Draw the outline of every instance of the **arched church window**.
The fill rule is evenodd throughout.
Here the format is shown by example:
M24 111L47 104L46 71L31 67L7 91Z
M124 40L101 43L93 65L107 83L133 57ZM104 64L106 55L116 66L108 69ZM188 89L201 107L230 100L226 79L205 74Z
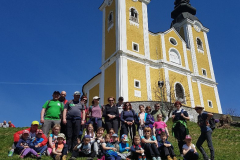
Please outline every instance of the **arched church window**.
M171 49L169 52L169 56L170 62L177 63L175 64L181 65L181 59L179 54L175 49Z
M198 37L197 40L197 45L198 49L203 50L203 46L202 42Z
M109 16L108 17L108 32L113 26L113 12L110 12Z
M183 87L180 83L176 83L175 86L175 90L176 100L183 102L185 101L185 96Z
M130 10L130 20L136 23L138 23L138 13L136 9L132 8Z

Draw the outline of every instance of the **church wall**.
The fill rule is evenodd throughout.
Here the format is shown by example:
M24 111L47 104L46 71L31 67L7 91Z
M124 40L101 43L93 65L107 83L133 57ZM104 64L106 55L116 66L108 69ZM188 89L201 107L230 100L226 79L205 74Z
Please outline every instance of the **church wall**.
M187 51L188 63L190 71L193 72L193 63L192 59L191 52L188 48Z
M195 105L201 105L199 92L197 82L192 82L193 93Z
M128 67L128 100L131 101L146 101L147 99L147 93L146 76L146 69L145 65L137 62L135 61L129 60L127 61ZM140 88L136 88L134 85L134 80L136 80L140 81ZM135 91L139 92L140 90L141 94L141 97L136 97L135 95Z
M150 67L150 73L151 83L152 99L154 101L159 101L159 92L158 81L165 81L164 76L164 70L162 67L161 69L153 68Z
M203 76L202 72L202 68L204 68L206 70L207 74L207 78L212 78L211 75L209 64L208 55L207 56L207 51L205 43L204 35L202 31L198 32L193 28L195 27L192 27L193 35L194 45L196 53L196 57L198 66L199 75ZM198 51L197 46L197 36L202 41L203 49L203 53L200 51Z
M169 76L170 88L172 91L172 93L175 93L175 85L176 83L180 83L182 86L184 90L184 96L186 96L185 99L186 99L186 103L183 105L190 106L191 106L190 97L188 83L187 76L185 75L180 74L173 71L170 71L169 69ZM171 98L175 98L175 94L174 97L172 96L173 97Z
M116 15L115 2L114 0L110 6L106 6L105 23L105 60L107 60L116 50L116 31L115 27L116 23ZM108 17L110 13L111 12L113 11L113 22L114 26L108 31Z
M215 95L214 88L203 84L201 84L201 86L203 97L205 111L216 113L220 112L218 110L216 99L215 97L216 97ZM208 105L208 100L210 100L212 102L213 108L210 108Z
M104 86L104 104L107 104L108 103L107 98L111 96L113 96L116 100L116 62L115 62L109 66L105 71Z
M126 24L127 40L126 38L127 44L127 49L131 51L133 51L132 42L137 43L139 46L139 52L135 52L142 55L145 55L144 46L144 41L143 28L143 24L142 7L142 2L134 2L131 0L126 0ZM129 20L130 14L130 8L133 7L137 10L138 14L139 26L137 26L132 24L131 25Z
M99 96L99 84L97 84L97 85L90 89L89 92L88 98L89 100L89 104L91 105L92 98L95 96ZM101 98L102 98L102 97L101 96Z
M155 60L163 59L162 52L161 39L161 35L155 35L149 34L149 38L150 54L150 59Z
M177 49L181 57L181 63L183 67L185 67L184 54L183 48L182 41L179 37L174 31L171 31L164 36L165 40L166 52L167 61L170 61L169 56L169 52L170 48L174 48ZM177 43L177 45L176 46L170 43L169 38L172 37L175 39L176 39Z

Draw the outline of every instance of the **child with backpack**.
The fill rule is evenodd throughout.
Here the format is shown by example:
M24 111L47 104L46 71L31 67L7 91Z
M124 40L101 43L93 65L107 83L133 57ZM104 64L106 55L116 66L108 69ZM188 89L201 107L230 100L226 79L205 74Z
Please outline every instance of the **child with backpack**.
M33 146L30 139L29 138L29 132L28 130L24 130L22 135L16 146L17 150L18 149L20 156L20 158L24 158L26 156L30 153L34 155L34 157L35 155L37 159L40 159L41 158L34 149L30 148L32 147L33 147Z
M52 153L53 148L55 147L55 143L57 142L57 137L61 129L61 128L60 124L55 124L52 129L52 133L49 135L48 142L49 143L48 146L47 150L47 154L49 157Z
M161 139L159 143L159 151L162 158L167 158L167 160L177 160L176 156L173 150L174 149L172 145L168 140L167 142L167 136L165 132L162 132L161 135Z
M183 145L183 150L184 160L198 160L199 156L199 154L197 152L196 148L194 144L192 144L192 139L190 135L188 135L185 137L185 142L187 143Z
M78 144L80 145L75 146L73 151L72 153L72 157L69 159L76 159L78 157L89 157L93 159L95 156L95 152L93 148L93 145L91 143L91 137L89 135L85 135L84 140L83 138L83 143Z
M66 160L67 156L68 148L67 144L64 143L65 138L66 139L64 134L63 133L59 133L57 137L57 141L54 145L52 152L53 156L55 160Z
M144 154L145 150L141 147L140 142L140 137L141 136L137 135L135 137L134 135L134 140L133 144L130 148L131 152L131 160L146 160L146 155Z
M118 154L121 158L122 159L129 159L128 157L131 155L130 148L129 144L127 142L129 141L127 135L125 134L123 134L121 138L121 142L119 144L119 150Z
M140 137L143 136L143 131L145 127L145 125L146 119L148 114L144 112L146 111L145 110L144 105L139 105L139 108L140 112L138 114L138 122L139 120L138 125L138 130Z
M160 135L162 132L166 132L166 133L169 138L169 134L166 123L163 121L162 120L162 116L163 115L159 114L157 116L157 120L159 121L154 122L153 127L153 132L154 136L156 136L158 143L161 139Z
M112 140L112 142L111 142L117 150L118 153L119 151L119 141L118 136L115 132L115 134L113 134L111 138Z
M118 150L114 147L114 146L110 141L110 136L111 135L107 134L105 136L105 143L102 143L102 147L105 153L105 156L106 160L121 160L120 155L119 157L116 151Z

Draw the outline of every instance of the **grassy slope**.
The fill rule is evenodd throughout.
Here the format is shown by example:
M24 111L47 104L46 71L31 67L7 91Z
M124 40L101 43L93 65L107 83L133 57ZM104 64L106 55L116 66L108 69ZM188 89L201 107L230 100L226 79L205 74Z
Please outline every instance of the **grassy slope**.
M232 128L228 129L216 129L213 133L213 143L215 150L215 160L240 160L240 128ZM13 134L17 131L22 129L24 128L10 128L6 129L0 129L0 141L1 139L0 148L0 160L9 159L19 159L17 155L15 153L13 157L7 157L8 152L9 148L12 144L13 140ZM190 122L188 122L188 126L190 131L190 133L193 139L193 143L196 144L197 138L199 137L200 133L199 127L194 123ZM175 149L174 150L177 155L179 155L179 151L177 146L177 142L174 138L170 136L169 140L173 145ZM209 155L210 155L207 145L206 141L203 146ZM171 130L172 122L170 121L166 124L168 124L170 132L171 132ZM44 156L42 159L47 160L52 160L52 158ZM177 157L181 160L183 158ZM84 158L80 158L78 159L82 159Z

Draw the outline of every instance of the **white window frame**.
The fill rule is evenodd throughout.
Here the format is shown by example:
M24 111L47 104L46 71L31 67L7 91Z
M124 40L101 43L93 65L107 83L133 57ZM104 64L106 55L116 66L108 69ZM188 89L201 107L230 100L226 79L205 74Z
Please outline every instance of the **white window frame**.
M130 25L133 25L139 27L139 14L135 7L130 7L129 12L129 19ZM137 15L137 22L136 22L132 20L131 19L132 15L131 17L131 10L132 8L136 11Z
M110 29L113 28L114 24L114 16L113 11L110 11L110 12L107 18L108 22L108 33ZM112 19L113 20L109 21L109 17L112 13Z
M132 50L136 52L139 52L139 44L135 42L132 42ZM137 45L137 50L134 49L134 45Z
M211 100L207 100L208 102L208 106L209 108L213 108L213 104ZM212 106L209 105L209 101L210 102Z
M207 73L206 69L202 68L202 75L206 77L207 77ZM205 76L203 72L204 72L204 70L206 74Z
M177 40L173 37L169 37L169 42L173 45L175 46L179 45L178 44ZM171 43L171 39L172 39L177 43L175 45L172 43Z
M134 87L140 89L141 87L141 85L140 80L138 80L134 79ZM139 84L138 88L135 84L136 84L137 81Z
M202 40L198 37L196 37L196 43L198 52L203 53L204 53L203 44ZM199 47L198 43L198 39L199 39L201 43L201 47Z
M184 95L182 96L184 97L183 102L180 103L185 104L186 104L186 97L185 90L183 86L180 82L175 82L174 86L175 100L179 100L176 98L179 98L175 95L177 94L176 91L176 84L180 84L182 86L183 92Z
M181 56L177 49L173 48L170 48L169 51L169 62L173 63L171 64L176 64L181 66L182 64ZM171 51L172 52L175 52L177 55L179 59L179 62L181 63L178 63L171 61L170 56Z

